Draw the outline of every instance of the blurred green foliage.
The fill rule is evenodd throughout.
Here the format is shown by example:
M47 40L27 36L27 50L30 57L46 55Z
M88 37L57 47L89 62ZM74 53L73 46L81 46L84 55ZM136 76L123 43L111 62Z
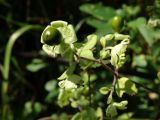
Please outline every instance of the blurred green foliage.
M79 0L75 1L71 0L54 1L50 0L42 1L44 0L37 0L33 1L29 0L24 1L18 0L10 1L12 0L0 0L0 23L1 27L0 32L0 80L1 90L0 119L5 120L37 120L35 119L43 120L47 119L56 120L58 119L63 120L71 119L73 117L73 120L84 120L82 119L94 120L94 114L99 115L100 120L105 119L104 115L102 119L103 110L99 108L95 109L94 108L97 104L104 108L106 101L104 96L100 93L106 93L108 89L104 88L99 91L99 90L103 85L111 86L112 75L100 68L96 69L90 76L94 87L93 108L88 108L85 111L81 112L70 107L60 108L57 102L59 90L57 79L65 69L65 65L69 65L67 61L61 58L57 58L55 59L47 57L41 50L40 36L43 28L52 21L59 19L67 21L75 26L78 36L83 41L87 34L94 33L100 37L108 33L113 33L113 30L111 26L111 21L114 15L122 16L125 21L124 26L122 29L121 33L128 34L131 36L131 41L127 55L127 61L122 69L120 69L120 73L128 77L137 84L138 92L136 96L130 96L126 94L122 97L128 100L128 108L123 111L118 111L118 115L116 119L120 120L129 119L153 119L157 120L160 119L160 91L160 40L160 0L149 0L151 1L143 0L126 0L122 1L116 0ZM10 38L13 37L15 42L11 48L11 55L5 59L4 58L7 52L6 48ZM87 104L81 96L81 104ZM17 30L21 31L17 38L16 36ZM4 66L8 66L8 71L7 73ZM111 107L110 111L115 111L114 107ZM39 26L36 30L31 27ZM30 26L30 28L25 29L26 26ZM3 81L7 81L7 84ZM64 105L66 103L62 101ZM74 117L72 116L77 113Z

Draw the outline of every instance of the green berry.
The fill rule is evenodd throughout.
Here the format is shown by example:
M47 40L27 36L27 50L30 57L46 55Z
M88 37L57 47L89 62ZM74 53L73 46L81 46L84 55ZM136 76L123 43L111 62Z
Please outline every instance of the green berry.
M120 31L124 24L124 21L122 17L120 16L116 16L112 18L112 24L111 22L112 26L112 27L116 32L120 32Z
M50 45L59 44L60 43L61 35L61 34L56 28L49 26L43 31L42 36L42 40L45 44Z

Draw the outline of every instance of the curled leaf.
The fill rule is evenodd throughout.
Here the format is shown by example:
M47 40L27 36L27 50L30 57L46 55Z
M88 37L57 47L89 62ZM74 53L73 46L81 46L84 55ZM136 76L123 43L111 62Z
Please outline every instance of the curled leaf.
M100 93L105 95L109 93L110 89L107 87L101 87L99 91L100 91Z
M87 43L84 44L83 50L86 50L91 49L96 45L97 41L97 36L93 34L88 36L87 37Z
M123 39L125 40L121 41L121 43L113 47L111 51L111 64L117 68L117 69L121 67L125 62L125 52L129 43L129 39Z
M124 100L126 101L121 101L120 103L114 102L113 105L118 109L123 110L127 108L126 106L128 103L128 101Z
M115 87L117 95L120 97L122 97L123 94L126 93L130 95L132 95L136 94L138 90L137 90L136 86L132 81L125 77L123 77L119 79L118 80Z

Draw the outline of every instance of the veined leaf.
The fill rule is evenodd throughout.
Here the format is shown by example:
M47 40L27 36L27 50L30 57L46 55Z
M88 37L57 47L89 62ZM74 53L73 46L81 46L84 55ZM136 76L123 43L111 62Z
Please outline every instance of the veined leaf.
M61 81L58 83L61 88L67 90L71 90L77 88L77 85L73 82L68 80L65 80Z

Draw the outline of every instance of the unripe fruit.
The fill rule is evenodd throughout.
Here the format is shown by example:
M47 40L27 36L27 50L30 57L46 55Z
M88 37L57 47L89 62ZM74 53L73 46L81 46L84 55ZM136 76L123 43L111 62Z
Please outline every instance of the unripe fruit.
M124 24L124 21L122 17L120 16L116 16L112 18L112 24L111 22L112 26L112 27L116 32L120 32L120 31L122 28Z
M61 34L56 28L49 26L43 31L42 35L42 39L45 44L50 45L59 44L60 43L61 35Z

